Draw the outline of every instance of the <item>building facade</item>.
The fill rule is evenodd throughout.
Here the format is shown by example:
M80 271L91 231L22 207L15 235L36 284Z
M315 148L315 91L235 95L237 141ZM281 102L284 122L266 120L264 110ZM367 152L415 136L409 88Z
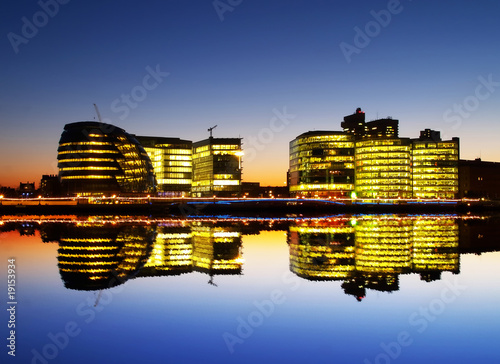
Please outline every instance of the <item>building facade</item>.
M327 131L311 131L300 135L290 143L290 175L289 180L290 196L295 197L349 197L354 188L354 139L352 135L341 132Z
M152 164L149 157L144 149L136 139L122 129L112 125L98 122L78 122L65 125L64 130L59 141L58 154L58 165L62 194L71 196L78 195L85 196L119 194L149 194L155 191L154 173Z
M447 141L442 141L439 132L428 129L421 132L420 138L412 141L412 149L411 153L412 165L412 186L414 198L442 198L451 199L457 197L458 193L458 171L459 149L459 139L455 138Z
M411 143L409 138L372 138L356 141L355 156L356 160L355 175L355 189L357 197L366 198L412 198L411 171L410 159L411 153Z
M499 200L500 198L500 192L499 188L500 184L500 163L483 161L479 158L474 160L459 160L458 166L459 172L459 198L483 198Z
M177 138L172 138L137 136L136 138L144 148L152 162L156 179L156 188L159 195L175 197L188 196L191 190L192 176L192 141L184 140Z
M193 170L191 193L192 197L209 197L213 196L224 197L236 197L241 195L241 178L242 174L241 159L243 153L241 149L241 138L215 138L211 137L193 144L193 152L192 156Z

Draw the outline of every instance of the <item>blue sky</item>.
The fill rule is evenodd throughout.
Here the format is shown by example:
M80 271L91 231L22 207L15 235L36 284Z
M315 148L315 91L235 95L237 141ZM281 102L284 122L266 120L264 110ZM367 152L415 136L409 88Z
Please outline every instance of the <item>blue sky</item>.
M208 137L207 128L217 124L214 137L243 137L247 158L243 158L244 180L273 184L283 184L288 166L288 142L307 130L340 130L341 119L361 106L369 120L389 116L400 120L400 136L417 137L420 129L438 129L444 137L460 136L462 158L500 161L500 153L496 147L499 134L500 61L500 3L494 0L460 1L393 0L389 1L255 0L130 1L18 0L4 3L0 18L0 61L3 66L0 70L0 185L14 185L20 181L39 181L42 173L56 173L57 143L65 123L95 119L93 103L97 104L104 119L134 134L179 137L196 141Z

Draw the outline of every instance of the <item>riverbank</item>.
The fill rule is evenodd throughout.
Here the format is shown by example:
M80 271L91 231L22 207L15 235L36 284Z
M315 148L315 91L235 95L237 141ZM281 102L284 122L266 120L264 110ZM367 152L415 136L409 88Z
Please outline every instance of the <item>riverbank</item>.
M316 216L328 214L357 213L484 213L492 211L498 211L500 207L500 201L470 200L355 200L347 199L342 200L300 199L230 199L152 198L148 197L132 199L117 197L92 200L78 198L56 199L4 199L0 201L0 215L26 214L41 215L136 215L166 217L193 216L222 216L226 215L235 216Z

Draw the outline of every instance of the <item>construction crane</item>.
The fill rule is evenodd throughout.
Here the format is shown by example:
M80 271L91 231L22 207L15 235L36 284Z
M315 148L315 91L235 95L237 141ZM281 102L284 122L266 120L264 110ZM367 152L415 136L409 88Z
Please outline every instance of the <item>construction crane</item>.
M208 132L210 133L210 138L212 138L212 133L213 129L214 129L218 126L216 125L210 128L208 128Z
M95 103L93 104L96 111L99 122L102 123L102 119L98 108L96 104Z

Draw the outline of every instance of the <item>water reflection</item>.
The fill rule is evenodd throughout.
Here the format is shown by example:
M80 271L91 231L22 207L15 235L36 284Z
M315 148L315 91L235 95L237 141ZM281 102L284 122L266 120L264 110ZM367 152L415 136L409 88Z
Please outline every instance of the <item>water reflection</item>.
M378 217L347 220L327 220L316 222L304 222L290 227L289 239L290 253L290 269L299 276L311 280L343 280L342 287L346 294L353 295L359 301L365 297L367 288L379 291L391 292L399 289L399 274L419 273L422 280L431 281L439 279L443 271L459 273L459 232L457 220L451 217L429 217L413 218L393 216Z
M140 273L140 276L152 276L175 275L196 271L210 275L209 283L215 285L213 279L214 275L231 274L241 274L243 261L241 257L241 229L236 225L219 226L214 223L193 222L189 224L183 223L174 223L157 226L157 232L152 252L144 268Z
M207 283L217 286L216 275L242 275L244 262L243 246L246 235L257 234L264 230L286 231L289 254L290 271L303 279L340 281L343 291L361 301L369 290L390 292L399 290L399 279L402 274L418 274L421 280L428 282L441 279L442 272L460 273L460 253L479 253L500 250L498 239L498 218L461 217L448 215L436 216L403 216L399 215L345 216L320 219L297 219L252 221L232 219L210 220L173 220L130 222L117 222L116 218L91 218L81 221L51 223L27 219L20 222L1 221L0 231L18 230L21 235L32 235L38 230L44 243L58 242L58 268L65 287L70 289L99 291L125 283L128 279L158 276L173 276L197 272L207 275ZM261 255L266 255L265 247L261 247ZM268 244L284 244L285 240Z

